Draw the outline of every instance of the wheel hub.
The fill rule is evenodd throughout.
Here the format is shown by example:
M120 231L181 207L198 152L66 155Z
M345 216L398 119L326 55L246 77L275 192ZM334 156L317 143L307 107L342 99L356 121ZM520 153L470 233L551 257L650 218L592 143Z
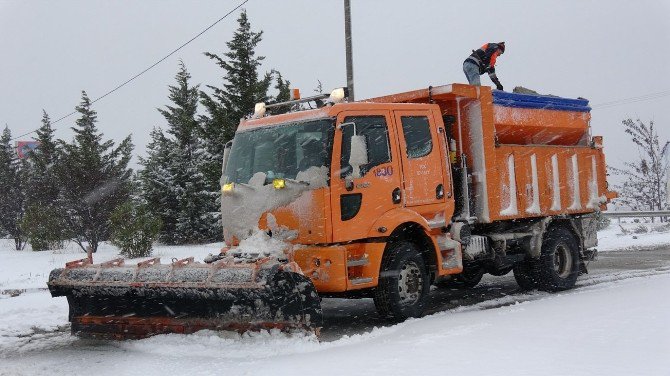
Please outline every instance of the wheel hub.
M573 261L569 250L565 245L559 244L556 248L554 254L554 269L560 278L567 278L570 274L572 270L572 265Z
M401 304L414 304L419 300L422 292L423 280L419 267L415 263L411 262L404 265L401 269L399 274L398 289Z

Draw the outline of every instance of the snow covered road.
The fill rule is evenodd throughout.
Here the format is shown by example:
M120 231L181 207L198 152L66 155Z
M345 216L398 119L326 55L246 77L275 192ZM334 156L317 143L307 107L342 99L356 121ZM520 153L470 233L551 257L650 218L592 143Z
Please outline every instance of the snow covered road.
M342 337L330 342L320 342L312 336L263 333L241 336L229 333L202 332L192 335L162 335L143 340L122 342L81 340L71 337L66 328L53 327L45 333L40 330L25 336L3 325L0 349L0 375L60 374L133 375L195 374L242 374L265 375L315 373L324 375L347 374L411 374L442 371L451 373L525 375L549 374L556 375L664 375L670 368L670 326L667 321L670 316L670 269L661 269L595 277L582 281L580 288L561 294L530 293L513 295L453 309L392 326L376 328L367 333ZM1 311L3 322L19 323L46 317L66 318L56 308L66 313L66 305L53 302L40 309L34 305L38 300L49 301L48 293L40 292L7 299L17 299L16 306L26 307L20 312Z
M477 288L468 291L440 289L432 290L428 316L392 326L378 319L371 300L324 299L325 324L320 342L315 336L274 332L249 334L202 332L191 335L162 335L143 340L122 342L83 340L70 336L67 318L67 302L62 298L52 299L47 291L39 290L46 278L43 271L79 256L75 254L2 253L4 264L0 264L0 290L28 289L19 295L0 294L0 375L154 375L177 374L275 375L309 373L324 375L338 374L395 375L433 373L525 375L670 375L670 253L670 247L658 242L643 246L601 253L599 260L591 264L590 274L579 277L577 289L558 294L519 291L511 275L500 277L487 276ZM161 248L157 251L165 257L174 257L193 250Z

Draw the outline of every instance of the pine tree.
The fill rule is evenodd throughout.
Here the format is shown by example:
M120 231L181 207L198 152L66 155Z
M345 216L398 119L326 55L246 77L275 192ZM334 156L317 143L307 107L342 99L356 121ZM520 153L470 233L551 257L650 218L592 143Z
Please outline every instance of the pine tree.
M232 121L233 133L239 122L239 119L250 113L254 107L255 103L268 101L268 93L272 80L272 74L267 72L261 80L258 71L265 57L256 55L256 48L262 39L263 32L253 32L247 14L244 10L238 19L238 28L234 34L232 40L226 43L229 51L223 54L227 60L214 53L207 52L204 54L217 63L225 72L223 89L207 85L214 92L214 96L218 101L217 105L224 107L227 118Z
M660 210L665 208L667 195L666 191L667 187L668 172L670 153L670 141L660 142L653 120L646 124L639 120L626 119L622 122L625 132L631 137L631 141L637 145L638 153L638 160L631 162L625 162L625 169L611 168L614 173L625 177L626 181L618 188L620 195L618 202L627 206L634 210Z
M164 134L160 128L154 128L151 133L151 140L147 146L147 158L140 158L140 163L143 167L139 174L142 196L154 216L160 218L162 225L158 241L168 244L175 244L176 227L178 212L178 204L175 184L171 166L172 162L171 155L173 144Z
M25 187L27 182L23 179L26 166L25 162L20 161L17 156L14 149L11 145L11 132L6 126L0 138L0 228L14 239L16 250L22 250L25 244L25 235L20 227L20 223L25 213Z
M215 204L217 196L209 191L203 172L206 165L205 153L198 135L198 123L196 116L199 97L199 86L190 86L189 81L191 77L182 61L176 77L177 85L169 87L169 99L174 104L158 110L167 121L167 131L172 137L168 138L159 131L154 131L149 158L144 161L146 171L144 175L148 202L153 202L154 213L167 225L162 232L161 240L170 243L188 243L214 240L218 235L218 212Z
M51 121L47 113L43 110L42 124L38 131L36 140L40 146L28 153L28 183L26 187L27 195L27 213L21 225L29 237L34 251L61 248L64 240L69 237L62 209L59 204L58 200L60 188L55 175L55 167L58 162L59 147L53 137L54 130L51 125Z
M225 143L232 139L241 118L251 113L258 102L270 102L274 100L268 92L271 86L274 74L279 72L271 71L261 76L258 72L265 56L256 56L256 48L261 41L263 32L253 32L245 10L238 19L238 27L231 41L227 42L228 51L221 56L208 52L204 53L224 70L223 83L223 88L207 85L212 94L201 92L202 103L208 114L201 117L201 134L206 146L208 161L205 172L209 188L213 192L219 192L219 181L221 174L221 163ZM281 80L278 84L281 98L288 98L288 81L284 81L279 74Z
M76 126L70 128L76 133L71 143L62 143L61 163L57 165L57 178L62 189L60 200L66 213L66 222L74 234L74 240L82 249L86 250L85 241L95 252L100 241L108 240L110 232L109 216L116 207L127 200L129 196L132 171L128 167L133 147L130 136L126 137L116 148L112 140L103 141L103 134L96 128L97 114L91 107L91 102L86 93L82 91L82 101L76 109L80 116L76 121Z
M290 81L284 79L280 72L273 70L273 74L277 75L276 76L276 83L274 87L277 91L277 94L273 101L273 102L278 103L289 101L291 98L290 85ZM277 114L286 113L291 110L291 106L281 106L271 110L270 114Z
M273 70L273 72L277 75L276 79L277 81L275 88L278 93L275 98L275 102L283 102L287 101L291 99L290 86L290 81L284 79L280 72Z
M27 153L31 166L30 184L27 190L28 200L28 205L38 205L45 206L54 204L58 197L59 189L54 174L54 167L57 162L59 150L58 145L52 136L54 132L49 115L43 110L42 123L41 127L37 131L37 136L34 141L39 142L39 147Z

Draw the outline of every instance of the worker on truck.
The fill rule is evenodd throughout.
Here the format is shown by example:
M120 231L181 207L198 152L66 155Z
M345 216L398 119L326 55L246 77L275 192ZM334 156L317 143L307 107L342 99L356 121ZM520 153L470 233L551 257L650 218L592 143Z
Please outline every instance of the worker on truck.
M503 90L503 86L498 79L495 72L495 64L498 56L504 54L505 48L505 42L500 42L496 43L487 43L477 50L473 50L471 55L464 61L463 70L470 85L481 86L480 75L488 73L489 77L498 90Z

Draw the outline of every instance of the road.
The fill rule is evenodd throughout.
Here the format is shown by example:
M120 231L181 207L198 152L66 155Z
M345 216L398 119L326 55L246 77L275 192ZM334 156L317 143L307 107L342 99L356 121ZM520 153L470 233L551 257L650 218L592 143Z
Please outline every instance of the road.
M547 297L550 293L535 291L521 291L515 281L513 276L510 272L507 276L495 277L487 274L477 287L467 290L433 287L430 294L426 315L453 309L466 310L484 310ZM589 264L589 274L581 275L578 280L576 289L612 281L658 274L670 274L670 245L665 246L600 253L598 260ZM392 325L378 317L372 299L324 299L322 305L324 312L324 324L318 340L325 342L335 341L343 337L370 332L375 328ZM69 325L63 325L56 330L47 332L34 328L33 332L18 336L17 341L11 348L0 349L0 360L4 357L15 357L34 356L36 351L50 353L52 357L58 358L63 351L73 351L78 348L83 351L115 351L116 345L109 341L78 340L71 337L69 331ZM38 293L47 295L46 291L25 291L26 294Z
M521 291L515 281L512 273L501 277L486 275L477 287L467 290L443 288L433 288L430 294L426 315L459 307L465 309L489 309L516 302L538 299L546 296L550 293ZM579 276L577 288L615 280L662 273L670 273L670 245L633 250L617 251L600 253L597 260L588 265L589 274ZM343 299L324 299L322 304L324 312L324 326L321 331L320 339L325 342L339 339L344 335L353 335L368 332L375 327L390 325L378 317L372 299L347 300ZM511 299L500 299L507 297Z

